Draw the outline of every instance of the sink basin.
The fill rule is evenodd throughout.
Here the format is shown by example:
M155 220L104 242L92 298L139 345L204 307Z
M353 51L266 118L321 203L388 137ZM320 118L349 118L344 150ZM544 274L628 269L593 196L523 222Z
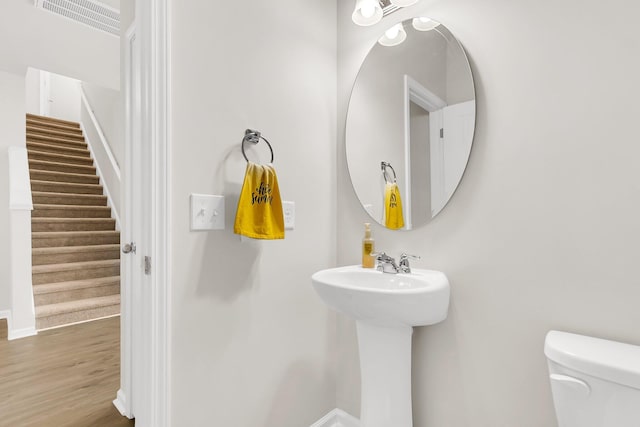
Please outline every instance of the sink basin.
M431 325L443 321L448 313L450 290L448 279L442 272L414 268L410 274L390 274L359 266L348 266L319 271L311 276L314 289L327 306L356 320L361 370L361 427L412 427L411 372L411 339L413 327Z
M449 304L449 284L445 275L438 271L415 269L409 274L390 274L359 266L348 266L323 270L312 275L312 282L315 290L328 307L358 320L381 325L396 326L425 326L441 322L446 318Z

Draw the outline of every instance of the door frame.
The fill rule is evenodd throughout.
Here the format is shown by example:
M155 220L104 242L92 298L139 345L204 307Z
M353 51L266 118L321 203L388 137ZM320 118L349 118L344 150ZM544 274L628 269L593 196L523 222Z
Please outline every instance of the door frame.
M405 218L405 229L409 230L413 229L412 218L411 169L411 135L410 110L412 102L429 112L430 114L441 110L447 105L445 101L411 77L405 74L404 77L404 141L405 179L404 188L402 192L403 202L403 211Z
M170 12L168 0L137 0L136 4L134 30L127 32L127 50L134 35L138 46L141 98L139 127L140 138L148 141L151 168L150 197L150 253L152 269L149 284L150 301L147 301L150 317L146 323L149 327L141 335L141 342L136 342L135 353L132 343L134 325L131 313L142 308L132 304L130 288L132 275L124 270L123 315L121 319L121 353L123 362L121 366L121 387L113 403L123 415L130 417L134 415L131 401L132 387L141 376L149 379L143 401L135 402L136 411L149 419L135 419L138 427L166 427L170 425L170 378L169 374L170 348L169 328L171 315L169 296L171 244L170 227L170 197L169 186L171 173L170 156L170 91L169 68L170 61L169 42L169 20ZM127 91L131 89L130 72L125 68L125 141L127 153L132 143L131 137L131 94ZM129 170L123 181L124 194L130 194L133 184ZM149 360L141 360L139 353L149 354ZM140 366L145 366L149 373L146 377L141 371ZM124 67L132 66L126 53ZM135 164L127 166L135 169ZM146 351L138 351L142 346Z

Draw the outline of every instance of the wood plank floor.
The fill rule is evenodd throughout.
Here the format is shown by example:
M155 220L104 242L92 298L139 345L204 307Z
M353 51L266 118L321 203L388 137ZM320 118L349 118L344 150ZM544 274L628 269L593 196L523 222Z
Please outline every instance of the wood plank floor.
M120 352L120 317L106 319L42 332L36 336L10 341L6 341L6 322L0 321L0 427L110 427L133 426L134 422L121 416L112 404L119 386Z

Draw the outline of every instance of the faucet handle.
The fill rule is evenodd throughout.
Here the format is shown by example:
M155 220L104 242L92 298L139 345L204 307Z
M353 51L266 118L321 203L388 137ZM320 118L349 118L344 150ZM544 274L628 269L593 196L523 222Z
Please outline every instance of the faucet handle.
M417 255L413 255L404 253L402 253L400 257L400 262L404 262L402 261L408 262L409 259L413 260L417 260L421 259L421 257Z
M399 260L399 267L402 272L407 273L411 273L411 269L410 267L409 260L419 260L421 256L406 254L407 253L402 253Z

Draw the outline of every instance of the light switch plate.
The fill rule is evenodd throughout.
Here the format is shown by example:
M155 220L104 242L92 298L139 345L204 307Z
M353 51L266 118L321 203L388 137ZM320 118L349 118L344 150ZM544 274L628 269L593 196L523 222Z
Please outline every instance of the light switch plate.
M295 202L289 201L283 201L282 203L284 220L285 230L293 230L295 227Z
M190 199L190 203L191 209L190 213L191 221L191 231L216 230L224 230L225 226L225 207L224 196L196 194L191 194Z

